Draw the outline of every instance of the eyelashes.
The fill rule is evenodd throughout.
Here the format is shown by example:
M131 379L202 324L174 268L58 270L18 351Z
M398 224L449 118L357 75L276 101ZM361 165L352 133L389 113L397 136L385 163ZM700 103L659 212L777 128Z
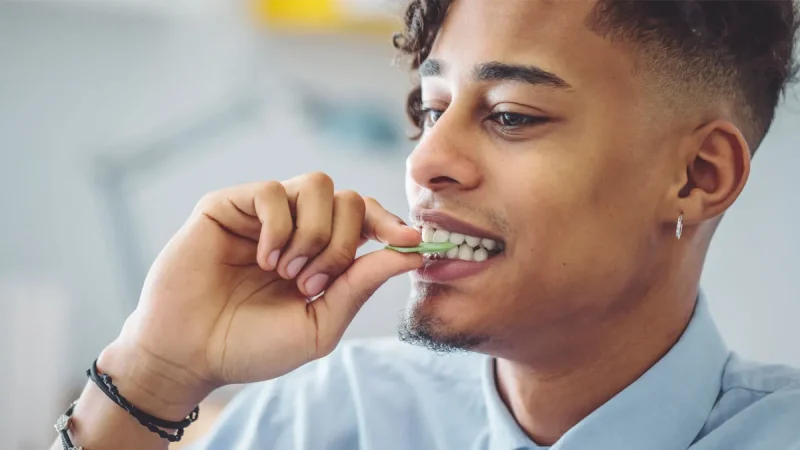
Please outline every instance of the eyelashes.
M509 112L496 112L487 118L505 128L517 128L531 126L549 121L549 118L541 116L533 116L524 114Z
M499 128L503 131L516 131L524 128L546 123L552 120L548 117L544 116L535 116L512 112L495 112L484 118L484 121L489 121ZM426 107L421 110L420 122L425 130L432 128L444 113L444 110L430 107Z
M438 120L445 111L428 107L424 107L421 111L421 119L420 123L422 123L424 129L428 129L433 127L433 126Z

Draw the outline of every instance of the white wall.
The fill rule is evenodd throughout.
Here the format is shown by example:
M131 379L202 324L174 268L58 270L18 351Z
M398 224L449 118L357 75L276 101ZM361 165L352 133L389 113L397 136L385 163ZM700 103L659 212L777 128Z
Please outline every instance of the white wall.
M284 178L314 169L324 170L346 187L380 198L398 215L407 213L402 188L405 147L386 155L350 148L313 133L285 92L271 90L281 78L323 87L331 97L347 99L364 95L395 107L400 121L408 75L389 66L393 54L386 40L326 39L284 38L265 47L242 30L205 21L178 22L149 14L112 15L37 5L0 4L0 193L0 329L3 337L0 393L4 399L14 389L9 380L24 383L23 370L35 370L48 351L50 380L61 387L81 379L81 371L115 334L133 305L111 220L94 172L98 156L123 156L137 146L186 125L255 86L266 86L262 112L194 146L186 156L167 161L159 169L131 178L124 188L135 216L130 226L143 243L137 256L148 262L180 225L202 192L245 181ZM800 365L800 327L795 326L800 313L800 239L796 235L800 214L797 171L800 166L800 101L785 107L754 163L751 182L739 202L724 221L709 256L704 283L719 324L731 345L750 357ZM348 332L348 337L391 334L409 287L401 277L387 284L365 308ZM49 426L50 417L17 423L5 416L11 410L24 417L24 403L0 411L0 434L20 433L20 428ZM55 341L44 329L45 323L50 330L63 327L62 338ZM43 284L50 300L25 301L36 296ZM336 46L344 41L351 45L345 53ZM266 77L253 85L253 74Z
M212 24L207 21L177 21L146 13L119 15L39 5L0 4L0 190L0 325L1 353L0 398L12 400L0 413L0 432L19 448L36 448L57 412L49 405L25 403L15 392L31 391L43 379L26 376L25 371L42 370L44 380L62 389L83 379L82 371L117 331L137 300L126 287L125 267L97 175L98 159L104 156L120 158L144 144L221 111L230 100L255 91L264 96L260 113L213 135L176 159L167 160L160 168L132 178L123 186L135 216L129 228L142 240L138 256L149 262L179 226L203 192L246 181L285 178L314 169L325 170L341 183L340 188L351 188L384 199L389 209L405 215L401 169L409 144L383 155L360 148L345 147L313 133L280 80L320 87L329 96L346 100L367 97L395 109L399 124L408 75L391 65L394 54L385 40L283 38L269 46L229 24ZM370 303L348 333L348 337L391 333L407 292L406 280L396 279L382 289L383 301Z
M706 264L702 283L710 301L716 320L730 347L747 357L764 361L779 362L800 366L800 263L800 153L800 87L789 95L767 137L752 162L750 179L742 195L723 220L715 236Z

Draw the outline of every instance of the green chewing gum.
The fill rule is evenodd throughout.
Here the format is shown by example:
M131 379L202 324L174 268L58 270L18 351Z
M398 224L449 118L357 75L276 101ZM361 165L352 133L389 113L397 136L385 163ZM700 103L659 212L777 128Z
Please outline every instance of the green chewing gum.
M448 251L458 245L449 242L441 243L428 243L423 242L419 246L413 247L399 247L388 245L384 248L403 253L435 253Z

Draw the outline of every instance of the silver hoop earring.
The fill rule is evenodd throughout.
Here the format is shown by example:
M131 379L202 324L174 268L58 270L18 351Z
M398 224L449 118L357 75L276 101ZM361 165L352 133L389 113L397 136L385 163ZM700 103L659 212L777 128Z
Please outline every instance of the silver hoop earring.
M677 239L680 240L681 236L682 236L683 226L683 213L681 213L677 221L676 232L675 234Z

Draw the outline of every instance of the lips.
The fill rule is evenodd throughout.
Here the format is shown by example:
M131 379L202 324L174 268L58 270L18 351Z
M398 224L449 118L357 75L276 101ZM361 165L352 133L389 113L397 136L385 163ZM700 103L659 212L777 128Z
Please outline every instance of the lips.
M434 283L444 283L475 276L488 269L502 259L501 255L478 262L473 260L469 261L460 259L426 259L422 267L413 272L413 276L420 281Z
M496 234L489 231L434 210L417 211L412 217L415 224L421 229L423 242L448 242L458 245L449 251L427 255L424 266L415 272L416 277L423 281L432 282L447 282L476 275L491 266L496 258L502 253L505 246L504 241Z
M489 239L498 242L503 242L503 238L497 234L493 232L460 220L439 211L428 209L419 209L412 212L412 222L419 227L426 225L461 234L465 236L471 236L483 239Z

